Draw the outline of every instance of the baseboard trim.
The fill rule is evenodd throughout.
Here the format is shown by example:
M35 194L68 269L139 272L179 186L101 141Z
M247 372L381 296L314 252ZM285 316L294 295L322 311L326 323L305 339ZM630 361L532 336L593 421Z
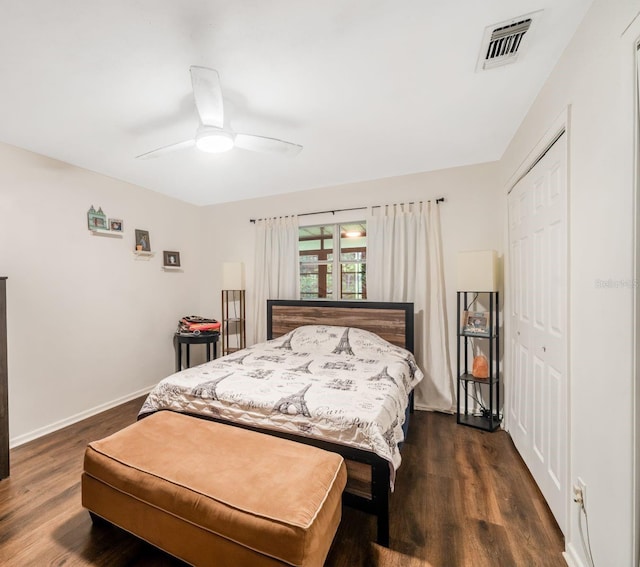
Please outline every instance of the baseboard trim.
M585 565L572 544L568 544L566 547L566 551L562 554L568 567L585 567Z
M10 448L12 449L43 436L93 416L97 414L144 395L148 394L155 385L154 384L116 399L94 407L64 419L16 437L10 439Z
M455 414L455 409L448 410L444 410L440 408L435 408L416 401L414 404L415 409L421 411L436 412L448 414Z

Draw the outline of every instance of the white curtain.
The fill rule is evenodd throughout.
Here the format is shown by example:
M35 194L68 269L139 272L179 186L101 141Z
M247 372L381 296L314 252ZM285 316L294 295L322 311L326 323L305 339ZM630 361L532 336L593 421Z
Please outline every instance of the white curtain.
M452 412L455 404L455 385L451 368L449 352L439 207L435 203L427 202L410 205L390 205L371 209L367 224L367 296L370 301L384 301L413 302L415 311L415 354L418 363L426 377L416 388L416 408Z
M299 299L298 250L298 219L296 216L256 220L254 292L253 319L254 323L253 336L253 344L266 340L266 305L267 299Z

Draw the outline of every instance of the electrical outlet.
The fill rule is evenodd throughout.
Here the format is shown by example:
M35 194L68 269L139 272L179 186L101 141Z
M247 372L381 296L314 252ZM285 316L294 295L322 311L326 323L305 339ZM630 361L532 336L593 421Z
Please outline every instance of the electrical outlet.
M581 491L582 495L582 504L583 508L586 507L586 488L587 490L586 484L579 476L577 480L577 481Z
M579 476L576 483L573 486L573 498L574 502L578 503L583 509L586 505L586 484Z

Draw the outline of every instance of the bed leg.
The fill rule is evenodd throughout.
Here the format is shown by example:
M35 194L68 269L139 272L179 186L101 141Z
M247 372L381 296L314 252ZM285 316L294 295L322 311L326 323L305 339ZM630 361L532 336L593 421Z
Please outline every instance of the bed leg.
M382 546L389 547L389 518L390 478L389 463L383 461L373 466L372 475L372 496L377 518L377 543Z
M377 517L377 543L380 545L389 548L389 524L388 507L386 513L382 513L382 510Z

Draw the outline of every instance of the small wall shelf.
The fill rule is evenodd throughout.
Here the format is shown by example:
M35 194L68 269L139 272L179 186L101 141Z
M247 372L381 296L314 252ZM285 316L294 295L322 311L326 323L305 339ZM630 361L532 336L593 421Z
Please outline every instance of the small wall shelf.
M136 260L142 260L147 261L151 259L151 258L155 256L155 252L145 251L141 251L135 250L131 252L133 253L133 254L136 258Z
M94 236L102 236L116 238L122 238L124 233L122 232L108 230L98 229L89 229L89 232Z
M181 267L177 266L162 266L161 269L166 272L182 272L184 271Z

